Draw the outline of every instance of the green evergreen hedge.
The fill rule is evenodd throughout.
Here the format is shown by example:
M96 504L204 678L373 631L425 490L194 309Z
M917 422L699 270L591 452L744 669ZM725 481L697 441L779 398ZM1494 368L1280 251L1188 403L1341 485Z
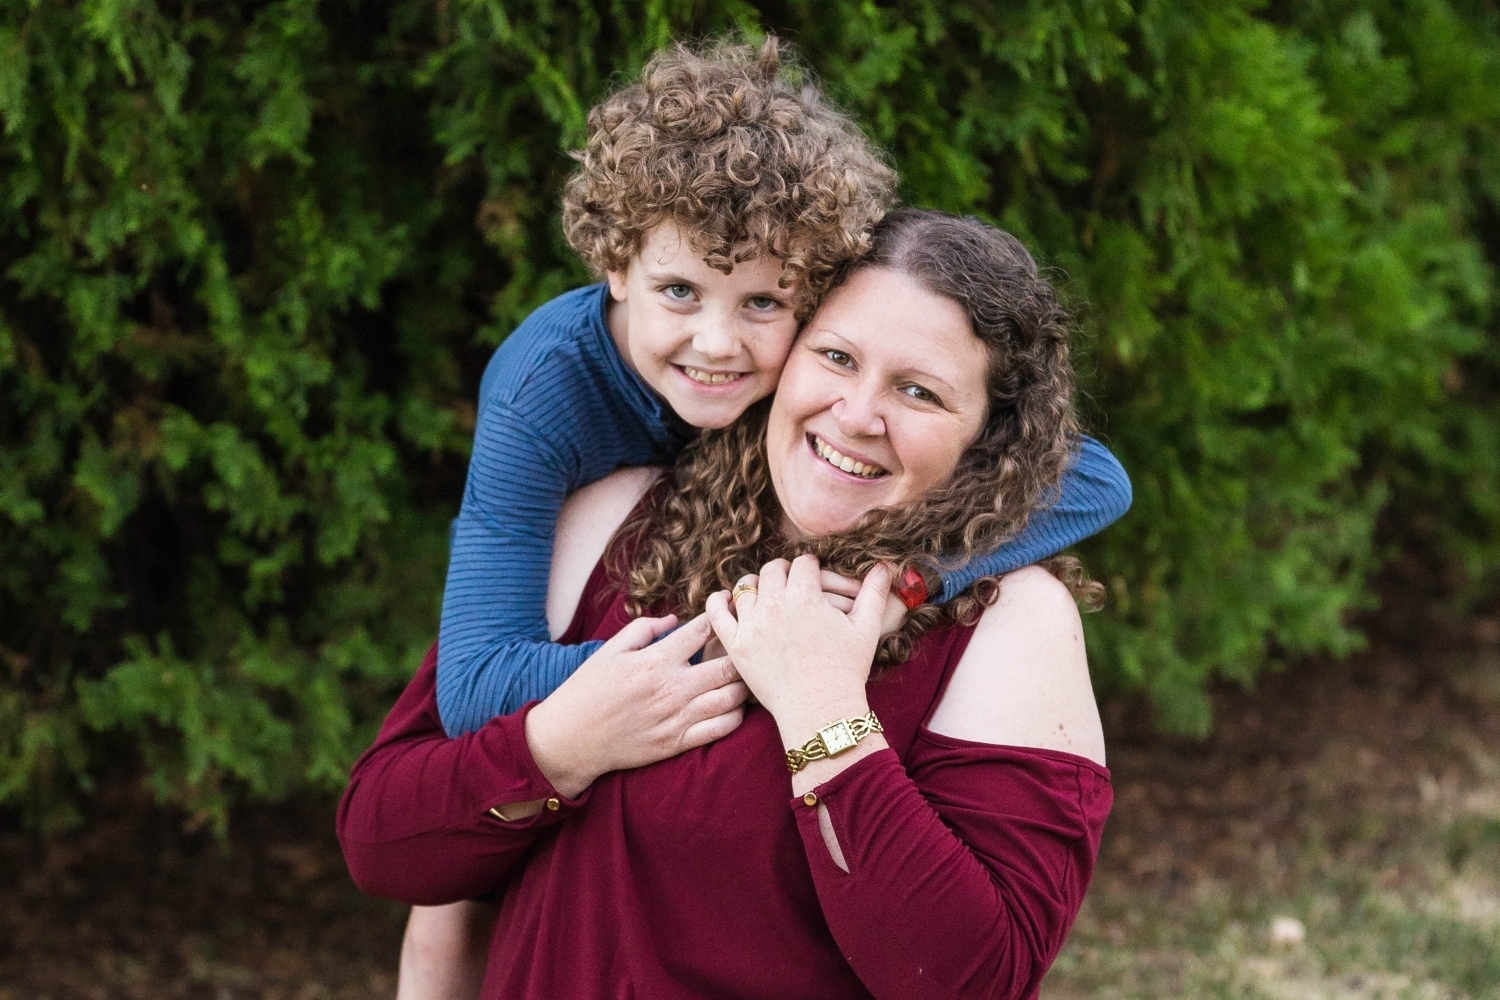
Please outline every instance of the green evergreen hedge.
M1093 664L1104 689L1147 688L1168 727L1199 732L1209 724L1203 687L1211 674L1247 679L1276 659L1357 645L1348 623L1389 538L1403 538L1471 585L1484 582L1500 554L1500 365L1492 300L1500 233L1500 17L1483 0L1071 0L820 0L751 6L734 0L524 0L184 2L0 0L0 800L56 825L107 767L141 768L158 796L217 822L235 796L272 798L304 786L335 787L436 630L448 522L459 498L478 375L490 349L535 305L587 278L559 239L557 196L591 102L654 47L678 36L772 28L798 44L834 93L896 157L908 202L982 214L1019 234L1065 277L1090 334L1084 349L1091 421L1133 473L1138 499L1128 518L1083 553L1115 597L1089 624Z

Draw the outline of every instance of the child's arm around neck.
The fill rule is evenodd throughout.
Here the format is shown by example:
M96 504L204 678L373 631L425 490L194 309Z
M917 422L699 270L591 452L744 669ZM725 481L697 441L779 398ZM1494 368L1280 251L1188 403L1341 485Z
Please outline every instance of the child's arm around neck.
M548 627L546 600L557 518L568 496L623 466L661 465L672 461L687 438L623 363L603 321L604 288L597 285L569 292L538 309L498 350L488 369L462 508L454 524L438 651L437 698L444 729L451 737L476 730L493 718L548 695L599 647L599 643L557 646Z

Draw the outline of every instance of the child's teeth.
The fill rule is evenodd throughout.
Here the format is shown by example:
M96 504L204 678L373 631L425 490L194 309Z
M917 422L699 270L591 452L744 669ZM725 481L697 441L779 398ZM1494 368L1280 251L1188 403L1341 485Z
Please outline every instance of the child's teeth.
M693 379L701 383L714 385L723 384L738 378L738 373L728 372L708 372L694 368L684 366L683 370Z

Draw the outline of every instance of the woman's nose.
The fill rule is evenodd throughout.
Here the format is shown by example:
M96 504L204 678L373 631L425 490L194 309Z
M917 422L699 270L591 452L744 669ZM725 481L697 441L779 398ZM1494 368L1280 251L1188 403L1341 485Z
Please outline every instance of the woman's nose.
M842 434L851 437L871 437L882 436L885 432L884 420L871 398L862 394L847 395L835 402L832 408L832 414Z

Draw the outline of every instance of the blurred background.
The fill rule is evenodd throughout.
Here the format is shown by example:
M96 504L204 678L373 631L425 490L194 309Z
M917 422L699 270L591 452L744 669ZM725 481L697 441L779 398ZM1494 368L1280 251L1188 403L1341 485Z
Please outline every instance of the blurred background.
M1500 997L1500 9L1493 0L828 0L750 5L736 0L277 0L258 2L0 0L0 998L391 996L401 909L358 897L331 842L331 806L350 766L436 633L449 523L460 499L479 376L491 351L533 307L589 278L560 238L557 199L592 103L672 38L773 30L796 45L829 92L892 154L907 203L983 215L1031 245L1077 309L1086 421L1131 471L1137 498L1129 516L1079 551L1112 598L1086 625L1096 686L1104 702L1118 800L1093 893L1044 997Z

